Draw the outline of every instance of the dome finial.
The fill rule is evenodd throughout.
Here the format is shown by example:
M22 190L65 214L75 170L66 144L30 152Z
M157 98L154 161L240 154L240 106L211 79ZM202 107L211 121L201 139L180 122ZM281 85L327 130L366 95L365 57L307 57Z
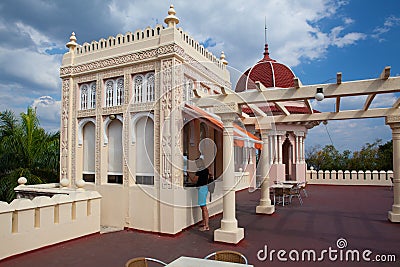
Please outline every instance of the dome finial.
M265 18L265 30L264 28L265 32L265 44L267 44L267 28L266 19L266 15Z
M170 28L175 27L179 22L179 18L175 16L176 14L176 12L173 5L171 3L170 8L168 11L168 15L164 20L164 21L168 26Z
M224 65L228 65L228 61L226 60L225 59L226 56L225 55L224 51L222 51L220 56L220 60Z

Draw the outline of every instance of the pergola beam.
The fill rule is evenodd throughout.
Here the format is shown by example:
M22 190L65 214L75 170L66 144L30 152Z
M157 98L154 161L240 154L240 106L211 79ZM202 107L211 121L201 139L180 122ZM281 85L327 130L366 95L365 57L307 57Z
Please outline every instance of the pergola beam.
M298 89L299 88L303 85L302 84L299 78L298 77L294 77L294 88Z
M314 99L317 87L323 87L325 99L326 98L365 95L376 93L377 94L395 92L400 92L400 77L390 77L387 79L376 79L356 81L344 82L339 85L337 84L320 84L304 86L298 89L294 88L271 88L267 89L263 84L258 83L259 89L261 91L251 90L233 94L221 95L214 95L201 98L194 98L193 101L199 107L211 107L216 103L235 103L239 104L258 103L285 101L291 101L309 99Z
M388 79L390 76L390 72L391 68L390 66L386 66L383 70L380 76L381 79Z
M377 94L372 94L368 95L368 96L365 102L363 109L364 111L368 110L372 102L376 95Z
M262 117L266 117L268 115L263 111L259 108L259 107L254 104L248 104L248 105L252 110L255 114L256 112L258 116Z
M263 84L259 81L256 81L255 84L256 84L256 88L258 92L262 92L261 86L262 87L264 87L264 85L261 85Z
M305 122L319 121L334 120L359 119L367 118L371 118L386 117L386 116L399 114L399 110L396 108L379 108L375 109L369 109L365 111L361 110L354 110L342 111L338 113L334 112L326 112L310 114L291 114L290 116L282 115L273 116L272 119L275 123L282 123ZM252 117L244 119L243 123L248 125L249 124L254 124L257 118Z
M342 83L342 73L340 72L339 71L336 75L336 84L338 84L338 85Z
M311 114L315 113L314 112L313 108L312 107L311 103L309 99L305 99L304 101Z
M286 116L290 115L290 113L283 104L282 104L278 102L274 102L274 103L280 111L284 113Z
M399 97L395 103L394 103L392 107L395 108L399 108L400 106L400 99Z
M336 112L340 112L340 109L341 97L336 97Z

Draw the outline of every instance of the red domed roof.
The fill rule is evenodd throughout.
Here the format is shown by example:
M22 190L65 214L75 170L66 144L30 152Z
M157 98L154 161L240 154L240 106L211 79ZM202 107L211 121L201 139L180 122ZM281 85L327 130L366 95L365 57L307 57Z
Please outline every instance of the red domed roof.
M274 60L269 57L268 44L266 44L265 47L264 58L262 59L256 64L251 68L248 69L240 78L236 86L235 91L239 92L252 89L256 89L255 81L260 81L266 88L272 87L276 87L285 88L294 87L294 79L295 75L289 67Z

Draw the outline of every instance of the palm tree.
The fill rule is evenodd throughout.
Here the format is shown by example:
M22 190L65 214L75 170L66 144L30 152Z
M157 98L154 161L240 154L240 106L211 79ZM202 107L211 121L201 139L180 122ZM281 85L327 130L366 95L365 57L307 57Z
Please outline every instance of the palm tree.
M39 121L33 108L29 107L26 113L21 113L19 121L12 112L8 110L0 114L0 201L11 201L14 197L14 193L13 189L17 184L18 177L23 176L28 177L28 183L56 182L59 178L59 132L55 133L48 133L39 125Z

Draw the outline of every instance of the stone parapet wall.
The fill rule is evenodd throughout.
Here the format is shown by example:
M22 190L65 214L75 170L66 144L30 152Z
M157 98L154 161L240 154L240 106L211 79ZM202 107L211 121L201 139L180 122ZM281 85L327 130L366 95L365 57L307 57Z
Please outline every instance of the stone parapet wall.
M393 177L393 171L378 171L376 170L372 171L366 170L368 171L347 171L349 170L343 171L342 170L336 171L335 170L331 171L325 170L327 171L319 170L320 171L312 170L307 170L306 179L309 184L321 184L344 185L362 185L385 186L391 186L392 184L391 178Z
M52 197L44 196L35 197L32 200L24 198L16 199L9 204L5 202L0 202L0 244L0 260L11 256L58 243L91 234L96 233L100 231L100 201L101 197L99 193L94 191L86 191L65 195L57 194Z

